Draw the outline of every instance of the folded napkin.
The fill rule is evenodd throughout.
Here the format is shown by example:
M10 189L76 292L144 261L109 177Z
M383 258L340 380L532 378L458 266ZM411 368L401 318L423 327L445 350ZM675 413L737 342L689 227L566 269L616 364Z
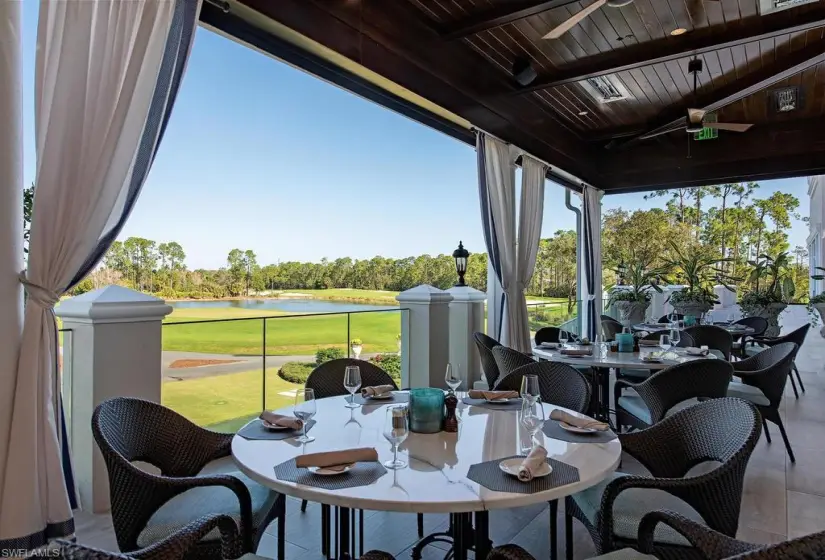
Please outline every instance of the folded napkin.
M259 418L269 423L270 424L295 430L301 430L303 427L303 420L290 416L278 414L270 411L264 411L260 414Z
M542 445L536 445L530 452L521 464L518 470L518 479L522 482L529 482L534 478L535 474L546 460L547 456L547 451Z
M549 348L553 349L557 348L561 345L560 344L555 342L543 342L538 345L541 348Z
M592 356L592 349L588 348L587 349L583 348L568 348L560 350L560 354L564 355L573 356Z
M706 347L699 348L693 347L689 347L685 349L685 353L690 356L707 356L709 353L709 349Z
M590 418L574 416L561 409L555 409L550 413L550 418L557 421L564 422L575 427L593 429L599 431L607 431L609 427L608 423L601 422Z
M659 346L659 341L657 340L651 340L642 339L638 340L638 345L641 346L651 347L655 347Z
M513 398L517 398L520 396L518 392L514 391L493 391L473 390L468 391L469 398L476 399L481 399L492 400L505 398L509 399Z
M355 448L346 450L305 454L295 458L296 467L301 468L313 467L334 469L338 467L344 468L348 465L358 462L378 462L378 456L377 451L373 448Z
M391 385L381 385L377 386L366 387L361 389L361 393L362 397L367 398L372 396L381 395L393 391L394 387Z

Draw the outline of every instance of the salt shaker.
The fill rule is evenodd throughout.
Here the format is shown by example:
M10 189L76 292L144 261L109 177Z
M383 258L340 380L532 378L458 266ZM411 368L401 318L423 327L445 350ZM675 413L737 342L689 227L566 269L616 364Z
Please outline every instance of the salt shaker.
M456 415L456 411L458 400L454 393L450 392L445 398L444 401L446 409L446 414L444 422L444 432L453 432L453 433L458 431L458 420Z

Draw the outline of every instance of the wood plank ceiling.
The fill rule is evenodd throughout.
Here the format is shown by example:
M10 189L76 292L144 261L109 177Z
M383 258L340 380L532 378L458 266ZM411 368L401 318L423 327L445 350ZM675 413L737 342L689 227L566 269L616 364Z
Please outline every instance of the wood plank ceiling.
M602 6L557 39L543 39L548 32L593 2L564 0L235 0L339 53L606 191L626 191L825 172L825 0L820 0L761 15L760 1L767 6L778 0L636 0L622 7ZM720 131L717 139L699 142L685 138L684 119L688 107L713 110L718 121L754 124L746 133ZM612 103L598 101L587 79L601 76L625 95ZM798 98L794 110L777 111L774 90L794 86ZM513 65L528 61L538 76L524 87L513 79ZM695 58L703 63L695 95L688 63ZM204 9L209 24L222 29L226 20L208 5ZM645 140L645 133L671 131Z

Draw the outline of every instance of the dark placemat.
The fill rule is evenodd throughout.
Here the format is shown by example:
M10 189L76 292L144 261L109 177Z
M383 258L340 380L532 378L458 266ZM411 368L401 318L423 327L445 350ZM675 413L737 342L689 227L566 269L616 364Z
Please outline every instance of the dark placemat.
M543 424L542 432L550 438L573 443L605 443L617 438L616 434L611 429L603 432L596 432L589 434L578 434L562 429L557 421L553 420L548 420Z
M468 397L462 399L463 403L468 405L486 408L493 410L508 411L517 410L521 410L521 399L511 399L509 403L493 404L489 403L483 399L475 399Z
M535 478L529 482L521 482L516 477L506 474L500 469L499 464L505 460L522 456L513 456L472 465L469 468L467 477L477 483L493 491L528 494L546 491L558 487L580 481L579 472L577 468L551 458L546 459L547 463L552 467L553 471L550 475L539 478Z
M409 402L409 393L402 393L394 392L391 399L369 399L365 398L359 394L355 394L354 402L358 404L370 406L378 406L385 405L400 404Z
M305 468L298 468L295 464L295 458L273 467L278 479L297 483L302 485L334 490L371 485L387 472L386 468L379 462L363 463L358 463L350 471L334 476L324 476L311 473Z
M268 430L262 426L260 420L256 418L238 430L237 435L249 440L282 440L300 436L304 430ZM309 432L315 424L315 420L310 420L307 424L307 431Z

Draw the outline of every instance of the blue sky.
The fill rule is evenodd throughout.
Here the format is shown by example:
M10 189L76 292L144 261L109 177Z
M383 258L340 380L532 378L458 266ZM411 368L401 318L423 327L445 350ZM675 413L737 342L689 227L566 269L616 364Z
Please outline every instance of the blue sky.
M235 247L255 250L259 263L344 257L367 258L377 255L392 257L451 252L461 238L471 252L484 251L477 196L475 149L259 53L201 28L197 33L187 71L167 132L141 197L121 237L138 236L160 241L178 241L185 248L189 268L215 268L224 265L228 251ZM24 2L25 182L32 183L35 173L33 85L38 2ZM548 183L543 231L546 236L559 229L575 228L573 214L565 208L562 187ZM765 197L778 188L799 197L803 216L808 213L805 179L763 183L759 196ZM606 196L604 207L648 208L663 204L663 199L647 201L637 194ZM791 245L804 245L807 229L801 222L791 232Z

